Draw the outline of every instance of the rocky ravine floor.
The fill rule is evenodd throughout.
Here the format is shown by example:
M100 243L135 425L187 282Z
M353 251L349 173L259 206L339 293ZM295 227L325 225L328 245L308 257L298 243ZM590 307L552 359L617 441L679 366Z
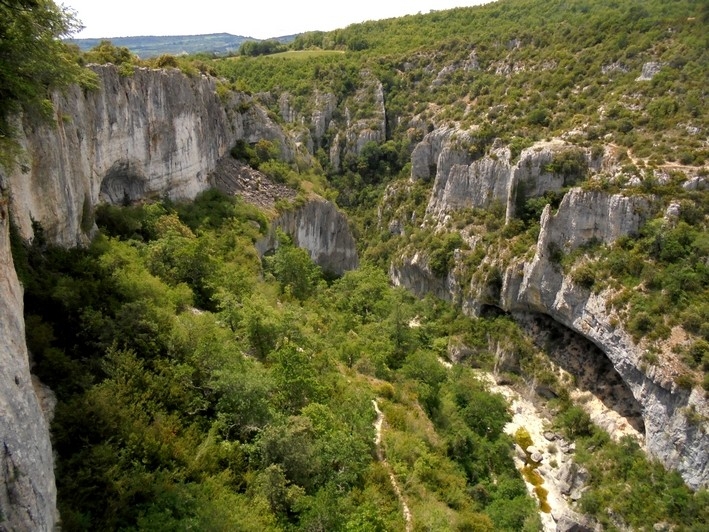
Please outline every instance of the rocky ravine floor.
M531 401L523 397L509 386L497 384L492 374L482 371L477 371L479 378L488 384L490 391L500 394L507 399L513 416L512 421L505 426L504 432L514 437L519 428L524 428L532 439L533 445L525 451L516 445L514 460L516 466L520 471L527 463L528 455L532 456L539 464L536 470L544 480L542 486L547 492L548 513L539 509L544 532L553 532L591 529L584 526L576 528L586 520L572 509L570 501L577 500L582 492L582 483L585 478L585 471L578 468L573 461L575 446L550 430L551 421L543 416ZM538 500L534 490L535 486L525 479L525 483L531 496ZM442 365L450 369L453 364L443 359L439 359Z
M562 491L572 500L580 498L581 491L574 484L584 479L583 469L579 475L573 463L575 445L564 440L560 436L549 430L550 421L544 418L531 401L524 398L518 393L508 386L496 384L492 374L479 372L480 378L488 383L491 391L502 395L508 400L513 417L503 430L513 438L520 428L526 429L534 445L524 450L516 445L515 464L520 471L527 463L527 454L531 455L531 459L540 464L536 470L544 480L542 487L548 492L546 501L550 509L549 513L539 509L544 531L550 532L565 529L563 523L567 521L577 522L580 518L572 509L569 502ZM525 483L532 497L537 498L534 490L535 486L525 479Z

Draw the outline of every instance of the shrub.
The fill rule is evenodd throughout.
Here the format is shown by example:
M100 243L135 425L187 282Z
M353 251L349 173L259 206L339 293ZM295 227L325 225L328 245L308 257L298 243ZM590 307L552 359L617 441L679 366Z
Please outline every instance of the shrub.
M258 169L258 157L254 148L249 145L245 140L239 139L230 151L231 156L235 159L242 161L257 169Z
M546 109L537 107L530 112L527 117L527 122L531 125L539 125L545 127L549 125L550 119L548 111Z
M709 342L701 339L694 342L689 348L688 353L691 363L694 367L701 364L705 366L709 365Z
M110 40L103 40L97 46L86 52L84 56L87 63L105 64L110 63L118 66L126 64L131 65L137 62L137 58L132 54L128 48L124 47L119 47L112 44Z
M648 333L655 326L655 321L648 312L640 311L631 318L628 324L628 330L633 335L636 340Z
M690 373L685 372L678 374L675 378L675 383L681 388L689 390L695 385L695 381L693 377Z
M154 63L157 68L177 68L179 67L177 59L173 56L168 54L163 54L156 59Z
M594 266L589 263L584 263L573 270L571 274L571 278L574 283L586 289L592 289L596 281L596 272Z
M565 150L557 153L553 156L552 160L545 168L545 170L564 177L564 184L568 186L585 177L588 170L588 165L584 150L574 149L572 150Z
M448 233L442 237L434 236L429 257L429 265L433 273L439 277L445 277L454 263L454 251L460 248L464 245L464 241L459 233Z
M571 406L558 416L557 422L564 431L568 438L573 439L578 437L589 436L593 435L594 427L589 415L581 408L577 406Z

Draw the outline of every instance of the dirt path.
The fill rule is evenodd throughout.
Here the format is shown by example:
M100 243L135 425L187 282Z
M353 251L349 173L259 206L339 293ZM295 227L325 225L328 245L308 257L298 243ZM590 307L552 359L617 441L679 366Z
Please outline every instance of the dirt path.
M412 516L397 480L391 467L388 463L384 455L384 451L382 445L382 427L385 420L383 412L379 408L377 401L374 398L372 401L377 417L374 424L376 433L375 438L375 443L378 460L382 463L387 470L392 487L401 504L405 525L406 532L412 532L413 528Z

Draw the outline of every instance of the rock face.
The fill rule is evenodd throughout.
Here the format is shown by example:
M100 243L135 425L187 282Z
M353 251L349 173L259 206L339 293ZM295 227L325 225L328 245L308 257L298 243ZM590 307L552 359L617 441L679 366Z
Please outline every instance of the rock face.
M659 73L663 66L663 63L657 62L648 62L643 64L641 74L635 81L648 81L653 79L655 75Z
M475 131L461 131L456 128L441 128L426 135L421 143L416 146L412 155L412 179L429 179L435 172L435 179L426 214L434 220L442 221L448 213L467 208L486 208L497 202L505 206L507 220L512 219L519 204L523 204L526 199L538 197L548 192L554 192L572 184L576 173L554 168L556 157L570 156L584 170L593 164L590 153L586 150L577 148L558 140L537 143L523 150L517 163L512 164L510 150L503 146L493 146L489 154L475 160L470 154L469 146L475 142Z
M341 275L347 271L356 269L358 265L358 257L355 243L345 217L332 203L321 199L312 199L300 207L284 213L272 222L270 235L255 244L262 256L278 246L276 230L280 229L293 238L294 245L308 250L313 261L327 272L337 275Z
M567 253L585 244L593 241L605 244L610 244L622 236L636 234L651 214L652 199L645 196L626 196L618 194L611 195L600 191L584 191L580 189L573 189L565 195L557 213L553 216L548 205L542 216L541 223L545 230L540 233L538 249L548 249L553 244Z
M434 275L429 266L427 257L421 253L416 253L412 256L407 258L402 264L392 263L389 270L389 275L393 285L405 287L418 296L422 297L427 294L432 294L437 297L446 301L452 301L453 295L459 291L455 279L455 275L449 275L444 279L438 278Z
M57 518L55 506L56 492L53 467L53 457L49 437L48 427L39 405L33 386L25 343L25 330L23 318L23 293L14 270L9 243L9 213L3 196L0 202L0 302L0 419L0 531L52 531Z
M545 313L555 320L589 339L605 353L642 408L645 428L645 445L648 452L666 466L678 470L688 485L695 488L709 484L709 441L699 424L690 422L686 416L687 409L693 408L705 417L709 412L709 406L700 390L685 390L676 385L670 376L659 371L646 373L640 369L642 351L622 328L613 324L605 305L609 294L596 294L577 286L552 262L549 251L553 244L569 251L593 239L608 243L623 235L635 233L650 212L648 199L640 196L627 197L575 190L565 196L556 215L552 215L548 206L542 214L540 235L534 259L517 270L509 269L503 283L500 306L511 311L531 310Z
M700 422L692 421L687 414L694 411L706 419L709 415L709 406L702 390L683 390L674 381L674 376L666 367L643 368L642 357L643 351L612 317L605 307L611 293L595 293L573 283L571 276L565 275L556 261L558 253L569 252L591 242L610 243L622 236L635 234L652 213L652 198L639 195L627 196L596 191L586 191L576 188L565 195L555 215L547 204L541 218L541 228L534 257L528 261L511 262L502 273L502 285L496 292L474 283L467 287L436 278L419 265L426 259L418 256L404 257L395 262L391 270L392 280L419 293L449 291L442 298L458 302L466 312L477 314L484 304L491 304L511 313L541 313L589 340L599 348L610 361L642 411L646 449L650 455L658 459L668 468L676 469L690 487L696 488L709 485L709 441ZM442 201L432 197L431 202Z
M207 176L221 157L241 138L251 143L264 138L277 144L286 159L294 154L284 134L268 117L266 113L243 95L237 95L225 105L216 94L214 79L206 77L189 78L177 70L157 70L137 68L131 76L122 76L114 66L92 67L99 77L101 88L91 92L74 86L62 95L55 95L56 122L54 126L25 124L22 144L29 159L9 176L12 214L22 236L30 239L32 235L32 220L41 223L50 241L66 245L74 245L85 241L93 226L92 208L101 201L117 203L150 197L191 198L208 187Z
M339 276L358 267L358 255L355 242L345 216L329 201L315 197L301 205L280 215L271 222L271 229L267 236L256 243L257 249L262 256L278 247L277 231L281 230L290 236L296 246L306 249L315 263L328 272ZM275 183L262 173L228 156L219 161L216 168L210 175L210 180L216 188L226 193L239 195L247 202L269 211L273 211L278 200L296 201L297 192L285 185Z
M367 107L368 111L365 117L361 117L350 110L348 105L345 109L345 123L338 128L329 151L330 163L333 169L340 170L344 161L349 157L359 156L365 145L371 142L382 143L386 140L386 112L383 87L382 83L366 70L360 74L362 84L353 98L357 108ZM331 110L333 102L329 99L323 102L325 111Z
M315 109L311 120L314 139L316 144L320 145L332 120L337 107L337 99L335 95L330 93L322 93L318 92L315 96Z

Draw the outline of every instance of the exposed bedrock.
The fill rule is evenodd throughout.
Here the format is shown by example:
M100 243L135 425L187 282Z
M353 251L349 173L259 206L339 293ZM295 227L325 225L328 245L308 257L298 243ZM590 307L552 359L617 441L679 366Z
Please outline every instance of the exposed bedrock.
M0 531L52 531L57 518L55 505L56 493L53 468L54 464L47 423L40 407L40 403L34 389L25 342L25 327L23 317L23 293L12 263L9 239L9 218L7 206L0 197L0 303L0 391Z
M548 205L541 216L541 228L534 256L531 260L520 259L502 266L501 286L491 287L474 280L468 287L455 282L457 268L453 269L447 279L437 279L427 266L427 258L419 253L401 257L393 262L390 271L393 282L407 287L420 295L432 292L457 303L469 314L478 314L484 305L494 305L507 312L524 314L535 313L543 314L592 342L608 359L639 406L644 427L645 447L650 455L658 459L667 467L677 470L691 488L709 485L709 443L705 423L695 420L709 417L709 408L704 393L698 387L692 390L683 389L674 382L676 376L668 365L648 366L642 362L643 350L608 311L606 304L612 294L608 292L594 293L586 288L574 284L570 276L564 274L554 255L559 251L568 252L590 242L611 243L619 237L636 233L653 211L653 198L638 195L628 196L597 191L586 191L576 188L566 194L554 215Z
M412 157L411 179L435 180L426 211L427 217L441 223L449 213L468 208L486 208L496 203L504 205L507 220L513 217L518 206L527 199L541 196L548 192L554 192L571 185L587 168L596 168L603 163L600 158L594 158L589 150L571 145L557 139L537 143L521 152L517 161L513 162L509 148L496 141L488 155L477 158L470 155L470 146L476 143L476 130L464 131L451 127L437 129L428 134L415 148Z
M64 93L54 95L55 125L23 123L23 134L20 140L25 152L25 160L8 175L12 216L23 238L32 238L32 220L41 223L50 241L67 246L85 242L93 227L92 210L99 202L122 203L150 197L191 198L209 186L207 178L219 159L241 138L250 143L264 138L276 143L285 159L293 159L293 147L281 129L247 95L235 94L226 104L217 96L215 79L204 76L189 77L176 70L135 69L131 76L121 75L115 66L92 66L99 78L101 88L89 91L73 86Z
M280 229L291 237L295 245L308 251L313 261L325 271L337 275L341 275L350 270L356 269L359 263L356 245L345 216L331 202L317 198L308 201L303 205L280 215L271 224L271 230L268 236L256 243L259 253L263 255L275 249L278 245L276 230Z

